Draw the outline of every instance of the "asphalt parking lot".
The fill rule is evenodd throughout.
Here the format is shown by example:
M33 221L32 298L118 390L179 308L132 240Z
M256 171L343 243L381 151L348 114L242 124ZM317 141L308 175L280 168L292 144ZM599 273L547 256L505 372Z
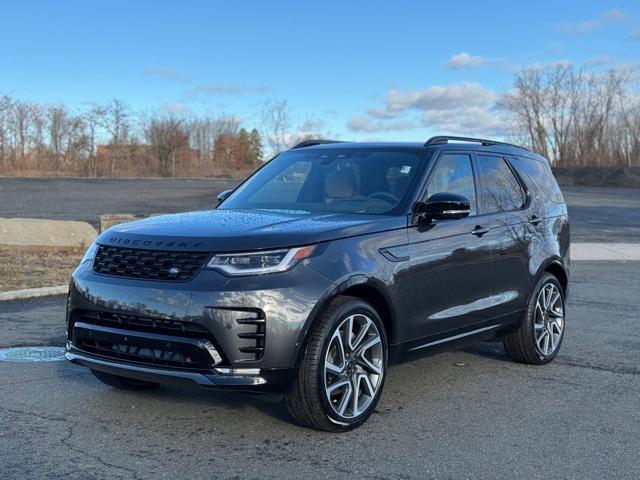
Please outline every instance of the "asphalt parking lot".
M98 382L86 370L63 361L31 364L0 362L0 478L249 478L368 478L375 479L450 478L517 478L636 479L640 470L640 352L640 262L577 262L573 262L565 342L555 363L537 368L510 362L500 343L483 343L474 348L409 361L391 368L378 410L362 428L340 436L303 429L292 423L282 405L243 395L204 390L188 385L135 393L116 391ZM101 205L109 212L151 213L209 207L214 194L230 185L212 181L116 180L98 184L74 180L31 181L0 179L0 216L31 216L82 219L95 223ZM572 240L587 242L640 242L640 190L589 188L564 188L572 220ZM0 347L64 344L64 298L48 298L0 303Z
M87 221L98 226L100 214L115 213L150 214L209 209L216 205L216 197L218 193L236 185L238 181L210 179L56 179L0 177L0 217L21 217ZM619 242L640 241L640 189L563 187L572 222L572 240L584 242Z
M94 380L84 369L62 362L27 364L0 362L0 468L2 478L186 478L328 478L518 478L635 479L640 468L640 311L637 294L640 283L640 262L614 263L574 262L565 343L555 363L540 368L512 363L499 343L484 343L475 348L414 360L391 368L377 413L360 429L340 436L317 432L292 425L280 403L266 403L249 396L202 390L188 385L138 393L116 391ZM63 345L64 298L54 297L39 300L3 303L0 312L0 346L47 344Z

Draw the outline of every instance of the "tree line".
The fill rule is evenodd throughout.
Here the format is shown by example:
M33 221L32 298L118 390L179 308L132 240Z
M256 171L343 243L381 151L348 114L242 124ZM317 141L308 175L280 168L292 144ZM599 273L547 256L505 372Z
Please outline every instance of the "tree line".
M105 176L242 176L255 169L263 161L263 140L258 130L242 128L239 120L230 116L189 116L163 111L151 113L135 113L122 100L114 99L104 104L94 104L76 112L60 104L46 105L15 99L5 95L0 97L0 175L48 176L53 175L98 177Z
M547 68L532 68L523 70L516 75L513 88L503 96L499 103L506 116L507 123L512 126L515 141L526 145L547 158L557 167L592 166L640 166L640 95L638 89L638 71L634 68L620 68L598 73L587 67L577 68L569 64L558 64Z
M309 121L294 129L290 108L286 100L267 100L256 117L259 129L245 129L236 117L183 115L161 110L150 113L137 113L119 99L74 110L61 104L45 105L0 95L0 175L49 176L217 176L244 177L267 157L303 140L325 135L316 131L317 122ZM638 70L631 68L613 69L603 72L562 63L544 68L530 68L516 72L513 87L501 96L497 106L508 130L507 136L550 159L554 166L640 166L640 99Z

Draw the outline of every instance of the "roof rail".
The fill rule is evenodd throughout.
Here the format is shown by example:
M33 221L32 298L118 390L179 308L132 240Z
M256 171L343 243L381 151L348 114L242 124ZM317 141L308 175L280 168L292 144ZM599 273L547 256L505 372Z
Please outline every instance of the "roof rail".
M455 141L475 143L479 143L484 146L499 145L512 147L527 150L527 148L522 146L509 143L485 139L481 139L468 137L448 136L434 136L425 142L424 146L426 147L439 144L446 144L450 141Z
M300 142L291 148L294 149L303 148L318 145L326 144L341 143L345 143L341 141L331 140L318 139L314 139L312 140L307 140Z

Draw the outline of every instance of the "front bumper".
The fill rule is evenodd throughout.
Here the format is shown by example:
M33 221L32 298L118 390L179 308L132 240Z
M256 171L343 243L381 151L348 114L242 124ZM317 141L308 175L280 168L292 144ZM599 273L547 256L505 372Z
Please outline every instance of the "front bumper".
M65 354L65 358L72 363L96 370L138 380L159 383L174 383L191 382L205 388L220 388L255 392L276 393L283 392L289 389L295 379L297 369L281 369L261 370L257 373L249 375L233 374L221 374L214 371L207 373L201 372L183 371L124 363L103 358L99 358L77 349L69 341Z
M93 272L89 263L77 268L72 278L67 310L67 359L76 364L118 375L154 382L190 381L205 387L218 387L271 392L287 390L297 373L299 353L310 318L318 302L332 286L329 280L301 264L289 272L258 277L230 278L214 271L202 271L188 282L149 281L99 275Z

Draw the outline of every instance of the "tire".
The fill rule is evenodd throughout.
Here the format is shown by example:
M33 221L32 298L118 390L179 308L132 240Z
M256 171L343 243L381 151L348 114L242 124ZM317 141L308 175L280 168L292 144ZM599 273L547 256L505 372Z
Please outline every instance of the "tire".
M158 383L143 381L124 377L92 369L91 371L96 378L107 385L123 390L131 390L133 391L149 389L159 386Z
M549 363L554 360L560 350L565 330L565 299L563 289L556 277L546 272L539 280L534 288L523 319L519 328L514 332L507 335L504 340L504 347L514 361L528 364L541 365ZM550 305L546 303L548 298Z
M303 359L294 385L284 398L292 416L299 425L330 432L342 432L354 429L363 424L374 410L381 395L387 370L388 344L383 324L378 314L371 305L357 298L342 296L333 300L311 332ZM346 331L351 331L353 335L347 340Z

